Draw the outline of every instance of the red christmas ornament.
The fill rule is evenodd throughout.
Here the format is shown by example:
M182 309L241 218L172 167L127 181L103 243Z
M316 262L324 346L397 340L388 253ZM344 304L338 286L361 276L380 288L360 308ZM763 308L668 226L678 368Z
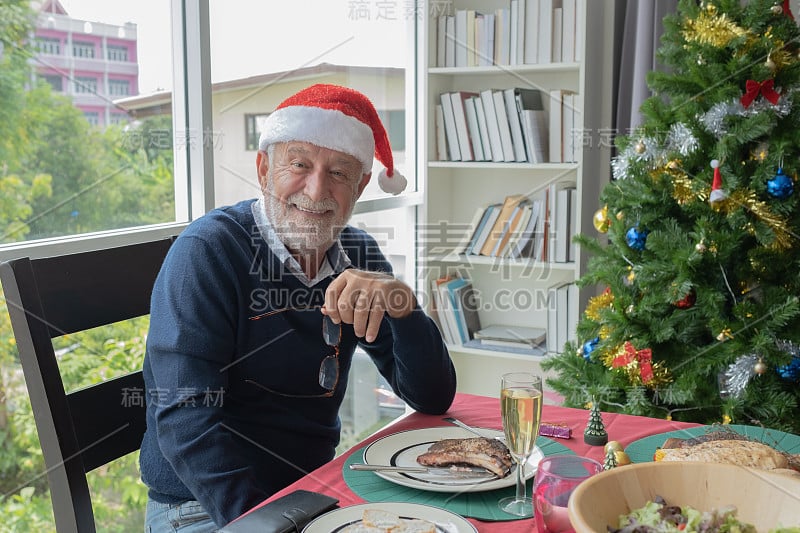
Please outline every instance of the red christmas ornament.
M685 297L673 303L676 307L682 309L686 309L690 308L695 304L696 300L696 294L693 289L688 292Z

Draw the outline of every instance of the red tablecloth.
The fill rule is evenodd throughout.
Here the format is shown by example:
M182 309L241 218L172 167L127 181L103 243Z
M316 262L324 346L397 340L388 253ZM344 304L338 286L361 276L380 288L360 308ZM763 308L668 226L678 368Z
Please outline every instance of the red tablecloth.
M338 499L341 507L365 502L350 490L344 481L342 471L345 460L354 451L350 450L269 498L265 503L298 489L303 489L323 493ZM611 440L617 440L624 446L635 440L651 435L698 425L686 423L611 413L603 413L603 422ZM572 439L556 439L579 455L603 461L603 448L586 445L583 441L583 433L589 418L589 411L546 405L543 409L543 422L565 424L572 428ZM499 399L465 394L458 394L447 414L475 426L502 429ZM355 446L353 450L386 435L405 430L447 425L441 417L413 413L404 417ZM504 522L484 522L470 518L480 533L519 532L536 532L533 519Z

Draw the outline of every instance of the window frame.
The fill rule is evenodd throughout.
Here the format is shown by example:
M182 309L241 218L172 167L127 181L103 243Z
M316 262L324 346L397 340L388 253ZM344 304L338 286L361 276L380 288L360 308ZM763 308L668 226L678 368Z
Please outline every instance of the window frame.
M167 223L4 244L0 244L0 261L23 257L37 258L119 246L167 237L179 233L192 221L214 208L213 146L209 143L185 142L196 132L214 131L212 125L210 55L210 33L208 0L170 0L172 20L173 88L173 131L176 222ZM423 162L417 161L416 152L418 130L417 105L417 69L415 64L410 64L406 72L406 145L407 161L412 162L405 171L409 182L408 191L398 196L358 201L354 209L354 215L398 208L414 208L422 204L423 198L422 184L415 179ZM414 52L410 61L418 63L422 55L416 45L416 34L422 21L415 17L416 30L409 32L407 43ZM409 264L409 273L415 274L416 257ZM414 287L414 280L408 276L409 283Z

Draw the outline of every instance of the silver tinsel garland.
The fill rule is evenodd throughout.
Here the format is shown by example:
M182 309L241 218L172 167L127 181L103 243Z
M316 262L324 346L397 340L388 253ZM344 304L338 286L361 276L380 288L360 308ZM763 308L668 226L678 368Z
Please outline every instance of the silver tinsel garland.
M676 151L682 156L687 156L693 152L698 148L699 142L689 127L684 124L679 122L672 125L667 137L667 151Z
M755 354L751 353L739 357L735 362L730 364L725 371L719 373L718 377L719 393L722 398L732 397L737 398L741 395L751 379L755 374L755 365L760 358Z
M675 123L670 128L664 144L660 143L656 138L635 133L628 136L632 142L617 156L612 159L611 163L614 180L628 179L631 163L646 162L651 169L665 164L668 159L677 154L685 157L697 149L699 142L689 127L682 123ZM633 140L638 138L638 142Z
M729 132L725 123L725 119L729 116L736 116L749 117L765 111L772 111L779 117L787 116L791 111L792 106L791 95L794 91L792 90L781 96L777 104L773 104L764 98L757 98L749 107L745 108L739 99L733 99L727 102L720 102L714 105L705 113L698 117L699 122L704 126L707 131L720 138Z

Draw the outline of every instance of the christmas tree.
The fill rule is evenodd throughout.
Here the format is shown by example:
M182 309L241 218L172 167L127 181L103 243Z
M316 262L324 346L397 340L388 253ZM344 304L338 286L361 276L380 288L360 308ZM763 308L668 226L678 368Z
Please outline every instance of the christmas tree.
M800 33L787 2L757 0L741 5L739 0L680 1L677 14L667 17L659 57L668 72L651 72L647 81L654 95L642 105L643 126L616 140L617 154L612 162L614 180L603 189L594 222L598 235L579 235L576 241L592 255L581 285L599 287L597 295L589 301L577 328L578 342L542 365L557 372L547 383L564 396L566 405L583 407L593 397L607 410L690 421L753 424L800 433L800 204L794 190L800 163Z

